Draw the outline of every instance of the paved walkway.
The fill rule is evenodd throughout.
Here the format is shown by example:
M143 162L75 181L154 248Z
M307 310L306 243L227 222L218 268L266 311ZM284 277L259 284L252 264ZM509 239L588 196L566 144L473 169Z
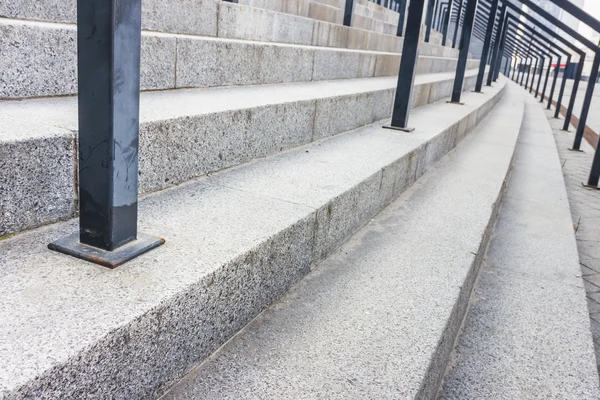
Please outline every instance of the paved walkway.
M581 182L586 182L591 167L593 155L593 149L586 141L582 142L581 148L584 152L575 152L567 150L573 145L574 129L569 133L560 131L563 121L552 118L552 111L546 110L546 114L550 120L562 165L571 211L580 257L580 262L588 299L588 303L596 353L596 360L600 370L600 191L584 188ZM600 120L600 113L590 112L590 116ZM597 102L598 109L600 109L600 101ZM600 128L600 121L597 126Z

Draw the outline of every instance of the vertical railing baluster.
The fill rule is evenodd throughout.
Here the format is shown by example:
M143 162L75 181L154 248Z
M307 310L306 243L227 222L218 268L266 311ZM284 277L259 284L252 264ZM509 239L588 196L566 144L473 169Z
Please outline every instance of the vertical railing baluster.
M453 36L453 41L452 48L455 48L456 46L458 32L462 15L463 8L463 4L465 0L459 0L459 6L458 6L456 22L454 31Z
M343 25L350 27L352 22L352 17L354 4L354 0L346 0L344 11L344 16Z
M577 92L578 94L578 87L581 80L584 66L585 55L583 55L578 65L575 78L573 83L572 92L571 96L569 100L569 105L566 112L565 119L562 130L568 132L575 103Z
M592 188L599 189L600 173L600 140L598 140L596 147L590 172L588 179L587 185L585 186Z
M399 17L397 29L397 36L401 37L404 33L405 14L406 10L406 1L408 0L399 0L398 7Z
M444 17L444 20L442 28L442 46L446 46L448 33L448 30L451 14L453 7L453 0L449 0L447 12Z
M50 244L48 248L113 268L149 250L162 244L164 240L137 233L139 124L141 24L141 0L77 0L78 85L79 131L78 135L79 153L79 234L72 235Z
M430 40L430 35L432 28L434 9L436 5L436 1L442 1L440 0L428 0L427 5L427 10L425 22L426 28L425 38L424 42L429 42ZM409 11L410 9L410 4L409 6ZM410 12L409 15L410 17Z
M491 86L493 81L495 81L498 79L500 67L501 58L501 51L504 44L505 39L508 20L507 14L507 5L506 0L503 0L502 7L500 13L500 19L499 21L500 29L497 33L497 39L495 43L494 49L492 53L492 61L490 70L486 84L486 86Z
M425 0L411 0L408 9L408 14L407 23L400 66L392 116L391 125L385 128L407 131L411 131L415 128L408 127L408 121L412 99L412 94L416 72L416 66L418 59L418 49L419 45L421 24L423 13ZM430 4L434 0L428 0Z
M546 108L549 110L551 107L555 90L559 72L562 58L563 57L559 56L557 62L556 67L554 73L553 80L548 98L548 103ZM542 102L544 101L542 98Z
M488 19L487 27L482 51L481 60L477 77L474 92L481 92L487 63L488 59L490 45L495 26L496 17L498 5L498 0L492 0L491 10L489 14Z
M579 123L577 128L573 146L573 150L579 150L586 126L588 116L593 96L595 85L596 87L596 78L598 75L600 64L600 53L596 53L594 58L586 91L583 104L579 118Z
M538 94L539 96L539 91L542 79L544 67L545 65L545 59L543 55L541 57L541 63L539 71L539 75L536 87L534 98L537 98Z
M566 73L566 67L565 68L565 72L564 70L561 85L558 96L557 101L554 117L555 119L559 119L559 115L562 105L562 101L564 94L566 83L568 77ZM571 62L571 54L569 54L567 58L567 62L566 66L568 66Z
M467 2L465 17L461 37L459 49L459 55L452 93L451 103L460 103L465 73L469 50L470 43L473 27L473 23L477 8L477 0L466 0Z

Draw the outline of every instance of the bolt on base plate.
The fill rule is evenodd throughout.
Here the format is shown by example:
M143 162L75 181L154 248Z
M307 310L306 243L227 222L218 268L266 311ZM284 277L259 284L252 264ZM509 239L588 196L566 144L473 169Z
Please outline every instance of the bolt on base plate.
M140 255L149 251L165 243L164 239L144 234L138 234L138 238L112 251L108 251L103 249L83 244L79 240L79 232L60 239L48 245L49 249L73 256L80 259L94 263L113 269L135 258Z
M413 127L406 127L404 128L385 125L381 128L395 130L406 132L411 132L415 130L415 128Z

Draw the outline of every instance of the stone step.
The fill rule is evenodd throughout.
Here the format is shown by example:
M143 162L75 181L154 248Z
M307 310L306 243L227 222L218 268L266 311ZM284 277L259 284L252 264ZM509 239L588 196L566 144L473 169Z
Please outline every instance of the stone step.
M309 10L308 17L315 20L327 22L340 25L343 24L344 12L342 9L336 7L321 3L311 1L309 4Z
M173 7L167 2L160 0L143 0L142 28L148 31L262 41L357 49L390 52L401 52L403 39L394 35L387 35L365 30L308 18L308 4L298 0L273 0L247 1L243 4L230 3L219 0L180 0L179 7ZM23 0L8 0L0 3L0 18L16 19L49 22L75 23L76 17L75 0L57 2L56 0L39 0L34 3ZM438 44L422 43L419 54L449 57L457 57L458 52L454 49L442 48Z
M378 124L321 140L307 146L145 197L140 201L140 231L165 237L166 244L112 271L46 249L48 242L76 230L76 221L55 224L0 241L0 305L0 392L6 398L87 398L95 396L123 399L156 398L188 370L211 354L270 304L430 168L485 117L504 92L504 80L483 94L465 93L463 107L441 101L412 111L411 123L418 128L410 134L384 129ZM465 181L448 178L437 184L436 192L448 186L462 187ZM505 117L497 122L503 138L511 137L506 125L517 119ZM473 174L482 173L484 187L492 186L490 173L469 167ZM501 150L478 156L490 167ZM460 197L453 202L474 208L473 199ZM455 282L457 275L450 271L440 283ZM187 103L160 103L179 109ZM480 188L456 193L480 194ZM446 292L435 288L432 293L444 297ZM453 229L451 237L464 238ZM366 80L365 85L375 85L376 80ZM420 244L430 240L423 234ZM435 215L427 213L425 221ZM356 110L345 105L343 110Z
M397 30L397 23L390 23L386 22L376 19L360 15L353 15L352 26L355 27L384 34L391 35L395 34Z
M397 78L389 77L312 82L308 83L200 89L183 89L160 92L143 92L141 98L140 129L140 192L145 193L166 188L200 176L294 147L389 117ZM0 132L0 236L31 228L73 216L76 208L77 155L77 97L0 102L0 113L3 119ZM422 74L416 77L412 106L419 107L449 96L453 85L454 73ZM465 82L465 91L474 88L477 70L469 70Z
M400 54L314 46L250 41L152 32L142 32L141 90L162 90L179 88L266 84L271 83L300 82L348 78L398 75ZM4 54L0 61L0 99L68 95L75 94L77 89L76 38L76 25L5 19L0 19L0 53ZM456 60L442 57L429 58L422 55L420 63L430 68L419 67L419 72L423 73L451 71L455 69ZM478 66L478 60L469 60L469 69Z
M450 353L461 324L503 193L504 184L509 172L523 113L523 94L511 84L498 106L453 151L366 225L351 239L318 265L302 280L202 364L197 366L161 399L167 400L210 399L331 399L434 399ZM461 399L480 398L476 394Z
M514 166L507 184L505 196L473 297L468 315L440 394L440 399L532 399L549 398L572 399L597 399L600 393L584 284L582 280L578 253L563 174L551 128L539 103L527 94L524 119L515 155Z
M354 13L377 19L386 22L390 23L397 24L399 15L400 14L390 9L384 7L374 2L364 1L355 0Z

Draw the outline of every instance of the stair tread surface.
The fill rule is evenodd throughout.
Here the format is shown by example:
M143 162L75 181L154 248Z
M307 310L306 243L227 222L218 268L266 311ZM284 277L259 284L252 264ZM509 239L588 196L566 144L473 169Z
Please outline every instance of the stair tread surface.
M513 86L486 119L446 157L364 227L359 232L224 346L173 388L163 399L176 400L199 398L216 399L340 398L426 398L437 385L435 364L445 365L445 361L436 355L450 324L461 324L454 314L461 297L461 288L473 273L471 269L491 220L510 166L523 112L522 94Z
M527 94L525 117L516 151L514 163L499 216L467 318L441 392L440 399L506 398L523 399L555 398L566 399L599 399L600 393L584 286L582 281L570 210L560 162L549 123L539 103Z
M140 123L239 109L258 107L270 104L298 102L322 98L348 95L396 88L397 77L376 77L296 83L221 87L213 88L181 89L161 91L142 92L140 102ZM0 101L0 113L3 117L3 122L0 126L0 140L14 140L44 136L57 132L67 133L77 130L77 97L57 97L53 98L13 101ZM454 72L415 75L415 85L424 84L454 78ZM477 69L467 71L465 76L469 77L477 75Z

